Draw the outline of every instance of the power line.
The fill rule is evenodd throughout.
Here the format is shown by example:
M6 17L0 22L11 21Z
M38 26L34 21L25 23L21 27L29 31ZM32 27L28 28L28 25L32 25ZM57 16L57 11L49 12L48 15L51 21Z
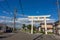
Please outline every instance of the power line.
M24 15L24 14L23 8L21 0L19 0L19 2L22 14Z
M8 11L3 7L0 3L0 6L3 10Z
M0 4L0 7L5 11L9 13L11 13L6 9ZM7 5L9 9L10 9L10 8L9 4L7 0L4 0L4 3L5 1Z
M7 0L5 0L6 3L10 11L10 7L10 6ZM8 13L11 14L10 12Z
M9 9L10 9L10 6L7 0L5 0L6 3Z
M5 9L0 3L0 6L4 11L9 12L7 9Z

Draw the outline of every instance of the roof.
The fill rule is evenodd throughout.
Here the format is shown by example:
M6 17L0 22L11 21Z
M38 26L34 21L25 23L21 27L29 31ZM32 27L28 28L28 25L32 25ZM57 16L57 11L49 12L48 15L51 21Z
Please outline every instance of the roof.
M47 25L53 25L53 23L47 23ZM40 23L40 25L44 25L44 23Z
M55 26L59 25L59 23L60 21L56 21L55 24Z
M60 21L56 21L55 23L59 23Z
M0 26L4 26L5 24L0 23Z
M10 27L4 24L0 23L0 26L3 27Z

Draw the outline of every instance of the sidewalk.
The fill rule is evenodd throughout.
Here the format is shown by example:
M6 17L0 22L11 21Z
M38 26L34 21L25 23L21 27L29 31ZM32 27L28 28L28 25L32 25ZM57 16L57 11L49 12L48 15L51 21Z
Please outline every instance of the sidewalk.
M55 38L60 39L60 35L53 34L53 35Z
M4 33L0 35L0 38L6 38L11 36L15 34L16 33Z

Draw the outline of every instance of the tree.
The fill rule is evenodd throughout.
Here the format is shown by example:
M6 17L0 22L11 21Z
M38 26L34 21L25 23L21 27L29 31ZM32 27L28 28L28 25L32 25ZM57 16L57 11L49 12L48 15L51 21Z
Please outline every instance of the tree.
M31 24L27 25L27 29L31 30L31 25L29 25Z
M26 27L26 25L24 23L22 27L24 30Z
M31 30L31 24L29 24L28 26L27 24L27 29ZM36 28L37 27L33 26L33 30L36 30Z

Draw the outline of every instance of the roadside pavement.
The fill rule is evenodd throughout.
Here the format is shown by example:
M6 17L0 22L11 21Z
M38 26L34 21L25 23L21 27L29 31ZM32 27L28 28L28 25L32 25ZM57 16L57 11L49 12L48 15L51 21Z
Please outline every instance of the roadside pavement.
M54 37L59 40L60 39L60 35L53 34Z

